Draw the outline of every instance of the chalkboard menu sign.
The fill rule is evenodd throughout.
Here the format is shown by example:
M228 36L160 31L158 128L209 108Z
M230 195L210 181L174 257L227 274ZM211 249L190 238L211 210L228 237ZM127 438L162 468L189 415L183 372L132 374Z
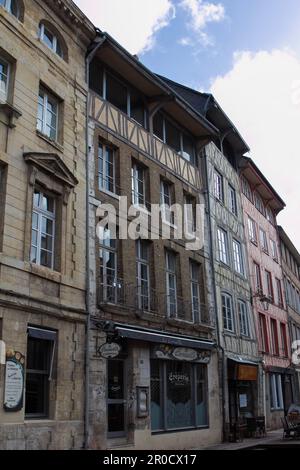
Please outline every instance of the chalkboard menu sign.
M4 410L11 412L15 412L21 410L23 406L24 378L24 369L25 357L20 353L16 351L8 351L6 359L5 384L4 399Z

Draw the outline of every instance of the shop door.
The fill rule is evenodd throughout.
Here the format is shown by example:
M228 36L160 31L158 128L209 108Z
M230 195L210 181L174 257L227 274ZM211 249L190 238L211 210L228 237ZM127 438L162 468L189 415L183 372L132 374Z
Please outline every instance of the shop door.
M123 360L107 360L107 367L108 387L107 396L107 421L108 437L112 438L117 437L122 437L126 435L126 406L125 389L126 391L124 364L125 364Z

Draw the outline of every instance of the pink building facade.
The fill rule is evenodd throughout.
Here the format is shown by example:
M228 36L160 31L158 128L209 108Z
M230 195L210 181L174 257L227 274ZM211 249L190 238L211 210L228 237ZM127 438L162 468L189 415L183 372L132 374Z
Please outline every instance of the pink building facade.
M251 159L243 157L241 173L242 200L252 292L252 300L259 351L262 359L264 399L264 412L269 430L281 427L281 419L293 400L293 378L291 364L288 319L284 296L283 275L281 265L278 233L277 229L276 216L286 206Z

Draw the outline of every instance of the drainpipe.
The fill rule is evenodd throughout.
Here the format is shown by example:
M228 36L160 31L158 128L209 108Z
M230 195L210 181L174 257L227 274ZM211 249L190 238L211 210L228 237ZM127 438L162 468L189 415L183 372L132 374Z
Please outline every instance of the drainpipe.
M105 42L106 38L102 36L101 31L95 28L96 36L92 44L89 46L85 61L86 75L86 81L88 88L88 92L86 104L86 120L85 124L86 130L86 204L86 309L87 313L86 332L85 357L85 399L84 422L84 448L89 449L89 413L90 403L89 394L90 372L90 366L89 349L91 334L90 336L91 320L91 309L90 290L91 286L90 265L90 250L89 227L89 182L90 178L89 165L89 88L89 67L91 62L97 51L102 45Z
M216 326L217 335L218 349L221 353L222 360L221 375L222 401L222 426L223 442L225 438L226 429L225 410L225 396L226 384L225 375L226 365L225 361L226 361L224 348L221 345L221 336L218 313L218 305L217 298L216 281L214 263L214 251L213 246L214 240L212 231L211 216L210 196L209 189L209 181L207 159L206 150L204 150L204 169L206 184L207 207L207 211L209 234L210 257L213 291L213 295L215 308Z

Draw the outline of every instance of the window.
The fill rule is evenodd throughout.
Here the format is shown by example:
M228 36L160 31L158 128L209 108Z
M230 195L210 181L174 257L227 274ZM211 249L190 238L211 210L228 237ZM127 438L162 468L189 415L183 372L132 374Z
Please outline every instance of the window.
M214 176L214 194L217 199L222 202L224 202L224 193L223 180L223 176L216 170L215 169Z
M271 209L272 208L267 207L266 210L266 217L269 222L273 225L275 225L275 218L273 213Z
M244 177L241 178L242 187L242 191L245 196L251 201L252 201L252 192L250 184L246 178Z
M268 245L266 232L262 229L260 227L260 242L262 250L267 254L268 254Z
M248 227L249 239L252 243L257 244L257 229L255 221L252 218L248 217Z
M9 63L0 57L0 102L6 102L8 97L9 78L10 68Z
M229 258L228 241L227 232L220 228L218 228L217 231L218 254L218 256L219 260L225 264L229 265Z
M233 254L234 268L236 272L243 275L244 273L243 258L242 251L242 247L240 243L238 241L234 240L233 241Z
M270 320L271 328L271 337L272 351L273 355L278 356L279 356L279 349L278 336L277 321L273 319Z
M115 151L110 147L99 142L98 151L98 186L99 190L108 191L112 193L116 193L116 174Z
M277 245L275 241L270 239L271 250L271 254L273 259L278 262L278 254Z
M161 184L160 193L161 205L163 221L168 223L170 224L174 224L174 212L170 210L173 203L173 192L174 190L173 185L162 179Z
M280 410L284 408L283 399L282 378L280 374L270 374L270 389L271 405L271 409L274 410Z
M107 364L107 427L108 437L123 437L126 433L126 423L125 416L126 402L125 365L123 360L108 360Z
M176 264L176 254L172 252L167 250L166 253L166 281L167 303L167 310L168 316L172 318L177 316L178 307L177 302L177 287Z
M58 38L56 34L55 33L51 31L51 27L46 26L44 23L41 23L39 29L39 36L42 42L50 49L55 53L62 58L63 58L63 51L61 42Z
M145 240L136 240L136 266L137 284L138 308L142 310L150 310L150 270L149 247L149 242Z
M107 100L119 109L126 114L128 114L128 91L126 86L117 79L110 74L106 72L106 100Z
M22 20L21 16L21 8L22 6L19 0L0 0L0 6L2 6L11 14L17 18L17 19Z
M141 206L146 207L146 171L144 167L136 163L134 163L132 167L132 203L137 206Z
M192 235L195 234L196 230L196 201L194 197L186 195L185 198L185 226L186 234Z
M51 196L35 188L33 199L32 225L31 246L31 262L43 266L53 269L54 265L54 253L55 231L55 199Z
M146 128L146 114L144 101L141 95L137 92L133 90L130 90L130 117L133 119L142 126Z
M56 337L56 332L48 330L41 329L34 327L28 327L27 354L26 376L25 415L27 419L49 418L49 403L50 389L53 372Z
M234 332L233 306L232 299L230 295L223 293L222 296L222 305L223 323L224 329L231 332Z
M258 294L263 294L262 279L261 275L261 271L260 266L256 263L254 263L254 274L255 288L255 292Z
M199 322L201 317L200 314L200 268L199 264L193 261L190 261L190 274L191 290L192 306L192 310L193 318L194 322Z
M265 215L265 209L263 201L260 195L256 192L254 192L254 204L257 210L264 215Z
M240 327L240 331L241 335L248 337L250 337L250 330L248 312L247 304L243 301L242 300L238 300L238 311Z
M110 303L117 304L119 303L122 290L122 286L120 282L117 278L117 249L116 240L107 226L101 230L99 255L100 259L100 272L101 294L101 301L105 303Z
M192 137L188 135L182 131L166 117L160 112L157 112L153 118L153 134L180 154L184 159L194 164L196 159L195 156L195 145Z
M287 333L286 324L282 323L280 323L281 342L282 350L282 354L284 357L288 357L288 348L287 337Z
M274 302L274 294L273 289L272 276L270 272L269 271L265 271L266 281L267 291L267 295L269 299L273 302Z
M237 201L236 192L234 188L233 188L230 184L228 188L229 194L229 209L233 214L237 216Z
M260 333L261 347L261 351L265 353L269 353L269 344L267 327L266 316L262 314L259 314L259 327Z
M58 141L58 121L59 105L58 100L51 95L44 89L40 88L38 100L37 130L49 138L54 141Z
M281 282L280 280L276 278L277 295L278 305L278 306L283 307L283 300L282 289Z
M170 431L178 429L183 429L204 427L208 427L207 372L207 366L202 364L193 364L185 362L151 360L151 425L152 431Z

